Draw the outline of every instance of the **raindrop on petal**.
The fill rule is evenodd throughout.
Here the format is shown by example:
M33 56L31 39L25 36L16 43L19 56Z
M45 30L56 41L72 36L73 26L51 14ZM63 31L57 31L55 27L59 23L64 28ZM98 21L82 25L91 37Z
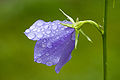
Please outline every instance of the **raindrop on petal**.
M46 39L44 39L43 42L46 42Z
M47 62L46 65L48 66L52 66L54 64L51 62Z
M42 47L45 48L46 46L46 44L44 43L42 43Z
M58 28L56 31L58 32Z
M61 30L64 30L64 28L61 28Z
M37 26L39 26L43 25L43 23L39 23L41 22L37 23Z
M48 25L45 25L44 28L47 29L48 27Z
M34 29L35 27L36 26L31 26L30 29Z
M42 63L42 59L40 58L38 58L37 61L37 63Z
M52 28L54 30L58 29L57 28L57 25L53 25Z
M44 31L44 29L40 30L43 31Z
M29 33L31 31L28 29L24 31L27 33Z
M54 61L54 64L58 63L58 62L60 58L56 57L53 61Z
M43 36L43 34L42 33L38 33L37 36L38 38L42 38Z
M30 33L27 35L29 39L33 39L35 36L35 34L34 33Z
M47 54L46 52L46 56L49 56L48 52Z
M41 53L40 53L36 56L40 57L41 55Z
M59 39L59 35L58 37L55 39Z
M40 28L38 28L37 32L40 32Z
M33 30L33 31L37 31L37 28L36 28L34 29Z
M49 30L47 30L46 33L49 34L52 32Z
M74 40L75 40L75 33L72 33L72 35L71 39Z
M47 46L48 48L52 48L52 44L49 42L48 41Z
M67 28L67 26L63 27L66 28Z
M69 33L69 31L65 31L68 33Z
M47 35L48 38L50 35Z

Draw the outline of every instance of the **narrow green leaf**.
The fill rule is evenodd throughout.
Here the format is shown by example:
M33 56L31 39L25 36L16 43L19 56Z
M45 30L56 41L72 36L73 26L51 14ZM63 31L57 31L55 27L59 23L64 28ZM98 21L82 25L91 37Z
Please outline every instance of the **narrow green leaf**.
M59 9L70 21L74 24L75 23L73 19L60 9Z

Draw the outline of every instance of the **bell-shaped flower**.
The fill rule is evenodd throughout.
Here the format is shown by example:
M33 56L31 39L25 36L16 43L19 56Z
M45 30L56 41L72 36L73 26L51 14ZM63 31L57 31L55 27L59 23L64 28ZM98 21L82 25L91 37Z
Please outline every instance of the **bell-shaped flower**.
M52 22L46 22L42 20L39 20L34 23L31 27L24 32L27 37L31 40L37 41L34 50L34 60L35 62L44 64L48 66L56 65L55 69L56 73L60 73L59 72L65 63L66 64L71 58L71 53L75 46L76 49L77 47L79 33L81 33L86 37L88 41L92 42L92 41L81 29L82 25L86 23L89 23L95 25L95 26L102 35L104 34L103 27L99 25L95 22L91 20L79 21L78 17L76 20L76 22L69 16L60 9L60 11L71 21L61 21L57 20Z
M37 40L34 50L34 60L35 62L44 64L48 66L56 65L55 69L56 73L60 73L59 72L63 65L67 63L71 58L71 53L74 48L75 44L75 32L74 28L72 28L65 26L64 26L59 23L68 24L73 24L69 21L61 21L57 20L52 22L44 22L43 20L39 20L37 21L28 29L24 32L27 37L32 40Z

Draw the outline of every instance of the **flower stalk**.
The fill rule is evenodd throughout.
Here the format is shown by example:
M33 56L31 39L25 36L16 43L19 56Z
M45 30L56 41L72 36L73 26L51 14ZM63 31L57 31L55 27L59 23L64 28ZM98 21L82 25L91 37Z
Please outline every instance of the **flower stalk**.
M104 34L102 35L103 43L103 80L107 80L107 48L106 43L107 45L106 41L107 43L107 13L108 9L107 11L108 7L108 0L105 0L105 4L104 15Z

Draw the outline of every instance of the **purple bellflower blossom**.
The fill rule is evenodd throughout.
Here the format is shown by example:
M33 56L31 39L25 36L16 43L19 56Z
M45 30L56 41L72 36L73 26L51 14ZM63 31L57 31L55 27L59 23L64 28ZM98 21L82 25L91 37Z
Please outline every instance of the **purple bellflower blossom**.
M67 63L71 58L71 53L74 48L75 44L75 30L72 28L70 28L66 26L61 25L60 23L69 24L73 24L69 21L61 21L57 20L52 22L44 22L43 20L39 20L37 21L28 29L24 32L27 37L32 40L37 40L34 50L34 61L38 63L46 64L48 66L56 65L55 69L56 73L60 73L59 72L63 65Z
M78 17L76 20L76 22L69 16L66 14L60 9L60 10L70 21L65 20L63 21L55 20L57 21L50 22L46 22L42 20L38 20L28 29L24 32L27 37L31 40L37 41L34 50L34 60L35 62L44 64L48 66L56 65L55 69L56 73L59 73L64 64L65 64L72 58L71 53L75 46L75 50L77 48L78 38L79 33L83 34L87 39L88 41L92 42L92 40L81 30L81 26L86 23L89 23L95 25L98 30L99 31L103 34L104 32L102 28L103 27L99 25L95 22L91 20L79 21Z

